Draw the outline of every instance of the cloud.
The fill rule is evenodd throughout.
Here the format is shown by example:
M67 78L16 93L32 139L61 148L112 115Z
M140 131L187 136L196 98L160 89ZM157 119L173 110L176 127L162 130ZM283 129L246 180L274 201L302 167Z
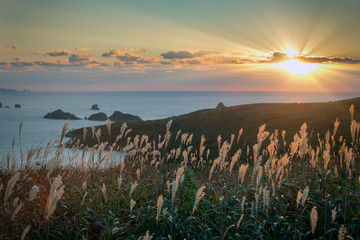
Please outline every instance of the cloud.
M267 58L266 62L271 63L275 63L284 61L289 59L288 55L286 53L278 52L273 52L271 56Z
M92 61L95 61L88 55L80 55L82 56L75 54L73 54L69 56L69 63L88 63Z
M10 62L10 65L13 67L30 67L34 65L34 63L21 61L16 61L18 62Z
M64 56L68 56L74 52L80 51L84 51L89 50L89 48L83 47L84 48L67 49L62 49L50 50L48 51L43 55L53 57ZM35 51L34 54L40 54L40 52L39 51Z
M189 64L201 64L201 61L197 60L190 60L186 62Z
M195 58L196 56L195 54L189 51L177 51L179 52L172 51L168 51L170 52L163 53L159 56L161 56L165 59L182 59L191 58Z
M138 55L130 53L124 53L124 54L116 56L117 60L119 60L120 65L139 65L150 64L154 64L158 63L158 59L156 58L147 58L140 55Z
M77 68L81 67L88 68L97 68L95 67L101 68L106 67L110 67L110 65L105 63L100 62L93 58L89 55L83 55L73 54L68 57L68 62L66 61L57 61L56 63L52 62L40 61L35 61L34 63L39 66L53 68Z
M93 60L94 61L86 62L80 62L74 63L64 62L60 62L52 63L54 62L36 61L34 62L36 65L48 68L61 68L59 69L68 68L91 68L96 67L100 68L105 67L110 67L110 65L105 63L103 63Z
M2 47L2 50L5 51L18 51L19 49L19 47L14 45L10 45L12 46L6 46Z
M103 56L101 57L108 57L117 56L125 53L126 51L126 49L121 50L119 49L116 49L107 51L101 55Z
M159 63L163 65L173 65L173 62L169 61L160 61Z
M11 60L18 61L23 61L21 58L17 57L15 58L14 58Z
M300 56L296 56L292 58L287 55L286 53L278 52L273 52L270 57L267 57L266 60L259 61L257 62L264 63L273 63L282 62L291 59L296 59L302 62L308 63L329 64L356 64L360 63L360 59L356 59L345 57L322 57Z
M182 51L171 51L164 53L163 52L160 56L164 58L165 59L186 59L203 57L209 55L213 55L221 53L217 51L208 50L204 50L192 51L194 52L184 50Z
M360 63L360 59L356 59L341 57L312 57L300 56L295 58L303 62L310 63L325 63L329 64L333 63L346 64L356 64Z
M27 62L23 61L19 58L17 58L13 59L17 62L8 62L10 63L4 62L0 62L0 70L11 71L9 70L17 71L21 71L25 70L27 71L31 69L30 67L34 66L34 63L30 62Z
M67 49L62 50L58 49L58 50L49 51L44 54L47 56L53 57L62 56L67 56L72 52L69 50L65 50Z
M64 68L62 67L67 67L72 66L68 63L55 63L40 61L35 61L34 63L40 66L49 67L59 67Z
M81 47L83 48L76 48L72 51L86 51L90 49L86 47Z
M148 47L144 46L145 47L138 48L137 51L140 51L145 52L146 51Z
M115 56L124 55L126 53L134 53L135 50L139 52L145 52L147 49L147 47L145 46L140 48L134 49L136 48L131 48L127 49L125 48L121 50L119 49L109 50L102 54L102 57L111 57Z

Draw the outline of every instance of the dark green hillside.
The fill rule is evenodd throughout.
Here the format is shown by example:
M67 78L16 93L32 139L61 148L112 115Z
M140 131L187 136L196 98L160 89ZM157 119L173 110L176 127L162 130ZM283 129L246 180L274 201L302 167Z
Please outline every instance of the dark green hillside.
M322 103L269 103L242 105L229 107L221 109L209 109L201 110L187 114L166 119L127 123L128 127L132 129L128 136L134 137L137 134L141 135L146 134L152 139L158 139L158 134L165 134L165 127L167 122L172 118L173 122L171 129L173 141L178 130L181 129L183 133L194 133L193 144L196 146L200 141L201 135L204 134L207 140L205 145L210 148L218 145L216 141L218 135L222 136L223 140L230 139L230 134L235 134L235 142L238 135L239 129L243 128L244 132L237 147L245 145L252 145L256 143L256 136L259 128L262 124L266 124L266 130L272 132L279 129L279 140L281 140L281 131L286 129L286 141L290 143L294 134L299 131L302 124L306 122L308 127L308 131L311 136L310 142L317 142L317 132L322 138L327 130L333 131L333 126L337 117L340 121L340 125L336 136L342 135L348 139L350 133L349 128L351 119L349 109L352 103L355 107L355 112L354 116L355 120L360 120L360 98ZM123 122L117 122L112 124L112 130L111 143L115 140L116 136L120 134L120 128ZM109 137L106 125L96 127L101 127L102 137L102 141L108 141ZM69 132L67 136L76 137L74 138L82 137L83 129L79 129ZM92 146L94 142L91 136L90 128L87 135L86 145Z

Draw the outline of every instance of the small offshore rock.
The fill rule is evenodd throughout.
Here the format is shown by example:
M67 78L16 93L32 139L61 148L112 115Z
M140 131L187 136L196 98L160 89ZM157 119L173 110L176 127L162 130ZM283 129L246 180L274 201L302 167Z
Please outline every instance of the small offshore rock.
M97 104L93 104L91 108L91 110L100 110Z
M15 108L21 108L21 105L19 104L15 104Z
M216 107L216 109L221 109L226 108L226 107L223 102L219 102Z

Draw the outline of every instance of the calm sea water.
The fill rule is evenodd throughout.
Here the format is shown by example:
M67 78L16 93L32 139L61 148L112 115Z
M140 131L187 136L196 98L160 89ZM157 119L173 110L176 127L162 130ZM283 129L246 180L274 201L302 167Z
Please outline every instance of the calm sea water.
M21 120L24 120L21 138L23 150L30 149L34 143L45 142L59 137L64 120L59 120L43 119L44 115L57 109L61 109L66 112L70 112L83 119L99 111L90 110L92 104L98 104L100 111L105 112L109 117L115 110L140 116L144 120L159 119L179 115L206 108L214 108L218 102L222 102L227 106L255 103L269 103L282 102L286 103L295 102L320 102L344 99L360 96L360 93L332 93L276 92L32 92L28 93L18 92L13 93L0 93L0 101L3 106L0 110L0 157L12 151L11 144L13 138L16 138L16 148L19 148L19 142L18 127ZM105 124L105 122L82 120L76 121L70 121L70 128L80 128L86 126ZM21 108L17 109L13 108L15 104L21 104ZM3 108L8 105L12 108Z

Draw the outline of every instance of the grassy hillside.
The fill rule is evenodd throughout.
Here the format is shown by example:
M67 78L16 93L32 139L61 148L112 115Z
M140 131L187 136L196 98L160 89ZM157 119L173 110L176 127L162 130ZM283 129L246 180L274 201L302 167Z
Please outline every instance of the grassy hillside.
M114 142L120 132L121 123L112 124L111 139L109 137L107 126L101 126L101 135L98 146L79 149L79 145L74 145L71 151L64 151L66 145L62 141L69 124L65 122L61 137L42 146L42 143L23 153L20 146L20 152L25 157L16 160L15 149L0 159L0 239L358 239L360 230L360 124L359 119L359 98L331 103L313 103L313 104L254 104L218 109L203 110L173 118L172 136L163 144L164 136L171 136L169 131L164 132L169 119L129 123L132 137L137 134L141 137L128 138L128 136L121 135L116 143L121 151L103 151L108 144L102 140ZM305 121L309 125L308 129L302 128L300 136L284 145L279 134L279 138L263 137L265 140L259 145L252 147L261 124L267 123L270 131L285 129L290 140ZM240 127L244 128L244 136L239 144L232 145L222 139L220 149L217 148L217 136L220 134L228 139L231 133L237 133ZM192 143L187 136L182 143L174 138L179 128L184 132L195 133ZM338 115L341 122L339 131L335 134L333 131L333 123ZM351 122L349 108L352 103L355 107L355 120ZM86 143L89 145L95 143L89 128ZM244 145L245 137L253 152L248 152ZM199 144L201 133L206 135L207 140ZM352 136L348 136L348 129L352 126ZM82 129L71 133L82 135ZM147 134L155 140L147 139L143 134ZM264 136L269 134L262 129L260 132ZM316 134L319 130L320 138L318 142ZM325 133L330 128L330 134L324 137ZM19 136L21 136L21 122L19 127ZM207 151L211 150L209 157L206 156ZM100 132L94 128L98 137ZM160 142L157 136L162 135ZM242 152L238 150L241 144Z
M292 141L294 134L298 132L302 124L306 122L310 136L310 142L314 143L318 141L317 134L318 132L322 138L328 130L332 130L336 119L338 118L340 122L338 134L348 138L350 133L349 125L350 121L350 114L349 109L352 103L355 108L354 119L360 119L360 98L356 98L346 100L321 103L267 103L243 105L229 107L222 109L209 109L201 110L187 114L166 119L127 123L128 127L132 130L128 136L133 137L137 135L147 134L152 139L158 139L159 134L164 135L166 123L171 119L173 120L172 126L170 130L174 139L176 134L181 128L181 133L194 133L193 145L199 145L202 133L207 138L206 144L208 148L213 148L217 146L217 138L219 134L224 139L230 139L230 134L235 134L235 143L239 131L243 127L243 133L238 145L234 143L236 147L241 147L245 145L251 146L256 143L256 136L261 125L266 123L266 130L272 133L278 128L280 139L282 130L286 130L286 142ZM111 132L112 130L111 143L115 141L116 137L120 134L120 129L122 122L112 123ZM109 137L106 125L95 127L101 129L101 141L109 141ZM73 136L76 140L80 138L82 143L83 129L80 129L69 132L67 136ZM86 145L91 146L95 143L91 135L91 131L89 128L86 140Z

